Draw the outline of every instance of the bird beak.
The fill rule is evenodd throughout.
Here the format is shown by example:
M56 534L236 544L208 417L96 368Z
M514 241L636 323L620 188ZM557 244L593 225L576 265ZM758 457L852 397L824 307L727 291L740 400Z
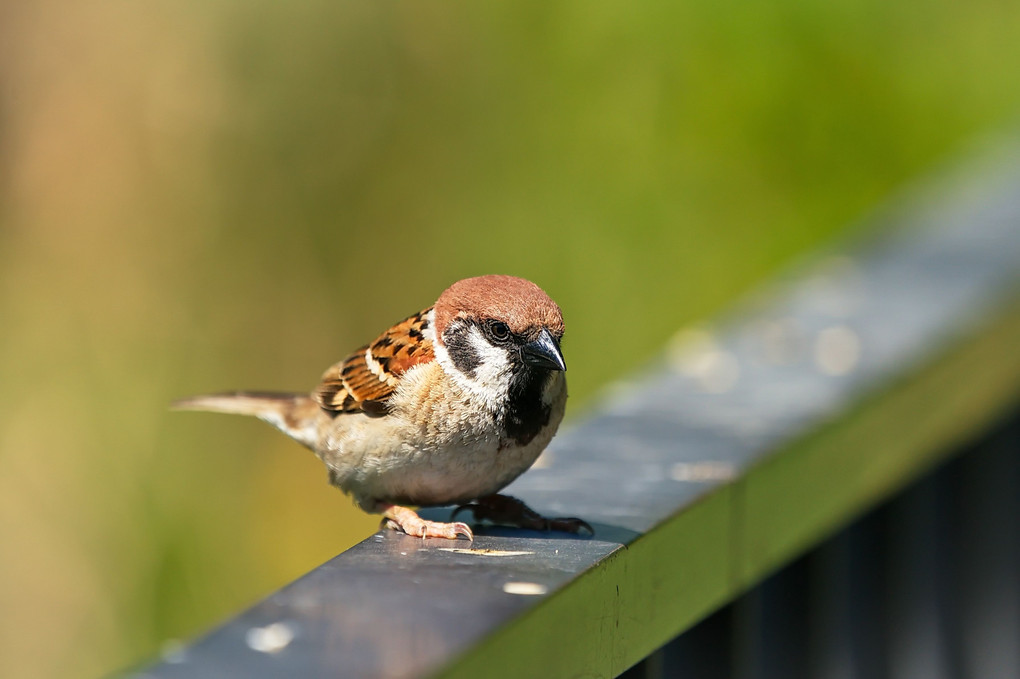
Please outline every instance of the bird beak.
M537 339L521 347L521 354L525 363L532 366L553 370L562 371L566 370L565 362L556 341L547 329L543 329Z

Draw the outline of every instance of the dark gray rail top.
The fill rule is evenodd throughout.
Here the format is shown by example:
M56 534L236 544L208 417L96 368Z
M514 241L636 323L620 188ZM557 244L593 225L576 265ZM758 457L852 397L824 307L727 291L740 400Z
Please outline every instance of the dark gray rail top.
M995 151L920 186L873 218L881 226L804 264L716 324L679 331L659 366L610 391L593 414L560 434L535 466L507 490L545 514L583 517L596 527L594 539L495 528L479 528L474 542L417 539L393 532L378 532L200 639L136 674L145 677L612 677L910 480L1016 403L1020 387L1020 149L1003 141Z

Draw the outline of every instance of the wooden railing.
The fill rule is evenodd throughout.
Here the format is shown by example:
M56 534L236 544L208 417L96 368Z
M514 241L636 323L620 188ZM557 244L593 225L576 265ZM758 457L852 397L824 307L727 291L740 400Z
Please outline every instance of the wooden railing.
M635 671L651 677L663 673L662 645L741 597L763 579L838 533L842 528L990 429L1017 406L1020 386L1020 150L1004 140L998 150L921 186L874 217L877 226L803 264L729 315L707 326L681 330L656 364L626 383L616 385L590 416L559 435L537 465L507 490L546 514L580 516L594 524L596 535L587 539L495 528L478 530L473 543L418 539L382 531L299 579L204 637L137 673L137 677L612 677L650 657ZM767 676L744 668L741 676ZM767 621L754 634L768 634Z

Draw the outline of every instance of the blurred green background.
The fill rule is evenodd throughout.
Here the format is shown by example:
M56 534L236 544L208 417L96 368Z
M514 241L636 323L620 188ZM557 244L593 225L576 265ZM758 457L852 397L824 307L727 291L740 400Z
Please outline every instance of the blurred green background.
M368 535L378 524L327 485L325 472L310 454L255 420L167 412L173 397L226 388L310 389L324 368L398 318L424 307L457 278L494 271L535 279L564 307L574 418L600 386L646 362L680 326L714 313L788 261L834 236L891 193L988 133L1012 125L1020 99L1020 3L1001 1L952 2L811 0L706 3L492 2L80 2L4 0L0 13L0 677L88 677L157 655L168 639L189 638Z

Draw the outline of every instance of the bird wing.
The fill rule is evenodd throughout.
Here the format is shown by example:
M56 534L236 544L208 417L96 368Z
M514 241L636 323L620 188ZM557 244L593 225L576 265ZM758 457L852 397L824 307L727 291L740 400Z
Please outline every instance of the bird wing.
M401 375L413 366L434 360L433 344L423 333L428 327L431 307L407 318L389 329L372 343L358 349L342 361L328 368L312 396L322 409L333 414L359 412L374 416L386 415L387 409L386 402L396 389Z

